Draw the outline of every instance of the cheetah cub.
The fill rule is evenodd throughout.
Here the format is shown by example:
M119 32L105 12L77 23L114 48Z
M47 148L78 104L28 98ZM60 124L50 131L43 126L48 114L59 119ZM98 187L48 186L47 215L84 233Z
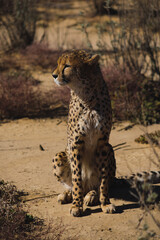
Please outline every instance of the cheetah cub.
M102 211L105 213L111 213L115 212L115 208L113 204L110 203L108 192L110 180L115 176L116 165L112 146L108 143L112 124L112 115L110 98L107 87L102 75L98 61L100 56L94 54L93 56L82 50L76 50L63 54L58 60L58 65L53 74L54 81L60 86L67 85L71 90L71 98L69 108L68 125L67 134L68 132L67 145L65 152L61 152L56 155L53 160L54 171L54 175L67 187L66 191L58 196L58 201L61 203L65 203L72 202L72 206L70 212L73 216L79 216L83 214L83 203L90 205L100 202Z

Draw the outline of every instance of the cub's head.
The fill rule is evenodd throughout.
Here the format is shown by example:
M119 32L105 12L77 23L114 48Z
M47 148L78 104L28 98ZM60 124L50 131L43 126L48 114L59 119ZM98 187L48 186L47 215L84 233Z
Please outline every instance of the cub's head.
M99 65L98 63L99 57L98 55L94 55L92 56L86 52L82 50L74 50L74 51L67 53L63 54L58 60L57 65L58 65L56 69L54 71L52 75L56 84L61 85L66 85L66 84L71 88L77 87L85 83L85 81L91 73L92 71L92 75L95 71L95 70Z

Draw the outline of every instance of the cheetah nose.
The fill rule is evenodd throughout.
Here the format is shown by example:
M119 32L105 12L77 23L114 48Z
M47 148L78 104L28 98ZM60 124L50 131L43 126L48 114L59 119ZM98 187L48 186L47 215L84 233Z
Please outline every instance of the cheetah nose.
M54 79L57 79L58 75L54 74L52 75Z

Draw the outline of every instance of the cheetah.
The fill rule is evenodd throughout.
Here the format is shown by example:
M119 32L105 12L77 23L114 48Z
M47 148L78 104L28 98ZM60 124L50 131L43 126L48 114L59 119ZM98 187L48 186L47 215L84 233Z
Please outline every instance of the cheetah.
M65 151L56 154L53 160L53 168L54 174L57 178L66 188L64 192L58 196L58 200L61 204L72 203L70 211L71 215L75 217L81 216L83 213L83 203L86 205L94 205L98 203L101 205L101 208L104 213L114 213L116 210L115 206L110 202L109 195L109 187L112 181L115 180L116 164L113 148L109 143L109 138L112 125L112 114L111 103L107 86L103 78L99 64L99 55L91 55L85 51L81 50L75 50L63 54L58 60L58 65L53 73L53 77L56 84L60 86L67 85L71 90L71 97L69 106L69 110L67 132L67 146ZM147 173L134 175L130 177L130 181L137 180L141 182L143 178L141 177L155 179L155 176L160 179L160 172L157 173L153 172L150 176Z
M58 59L58 65L53 74L53 78L57 85L62 86L67 85L71 90L71 98L69 106L68 124L67 133L67 144L66 151L56 154L53 160L54 164L54 169L59 172L56 176L61 176L64 172L63 181L68 188L69 189L63 193L65 194L60 195L58 200L63 203L72 201L72 206L70 212L72 216L79 216L83 214L83 197L86 204L91 204L96 200L98 195L102 210L105 213L111 213L115 212L115 206L110 203L108 191L110 181L115 175L116 166L113 149L109 143L109 137L112 125L112 115L111 104L107 86L103 78L99 64L99 55L94 55L92 56L84 50L75 50L64 54ZM55 165L57 161L59 165Z

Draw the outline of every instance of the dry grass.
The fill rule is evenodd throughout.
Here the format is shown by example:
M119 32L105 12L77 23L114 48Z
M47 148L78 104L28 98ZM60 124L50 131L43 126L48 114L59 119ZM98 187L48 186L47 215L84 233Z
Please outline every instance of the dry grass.
M160 145L160 131L158 130L154 132L141 135L137 138L135 140L136 142L144 144L149 144L148 138L151 139L149 140L153 142L152 143L156 145Z
M4 61L0 61L0 68L2 72L0 76L0 86L1 84L0 97L1 102L0 111L0 119L8 118L11 119L25 117L53 117L59 115L66 115L68 112L68 106L70 95L68 88L56 88L44 94L38 87L34 88L38 81L35 81L29 71L34 69L43 72L52 72L57 63L57 60L61 52L50 50L45 45L35 44L19 51L17 59L14 53L9 54L5 56ZM151 81L147 79L143 79L138 75L124 68L110 65L106 68L102 68L104 78L108 85L112 102L113 114L114 120L130 120L136 122L140 122L143 124L148 124L159 123L160 115L159 111L160 101L160 83L157 81Z
M24 195L24 192L18 191L15 186L4 182L2 179L0 182L0 240L12 240L16 239L33 240L40 240L44 239L51 240L57 240L61 239L62 235L67 231L65 226L61 222L54 224L49 223L49 225L45 225L43 220L33 216L23 210L23 206L20 200L20 196ZM68 237L67 240L72 239Z
M111 97L112 102L113 116L115 120L129 120L147 125L155 123L159 123L160 119L160 114L159 110L160 102L160 82L140 78L140 76L134 73L129 71L127 67L124 72L124 68L113 66L109 66L106 68L102 69L103 74L104 78L107 83Z
M109 90L110 96L111 96L113 112L115 120L126 120L131 119L131 121L133 117L136 118L137 116L138 95L139 87L138 81L136 81L136 77L133 75L128 71L124 72L122 69L112 66L106 67L108 68L103 69L103 74L104 78L107 83Z
M39 219L33 218L33 216L29 215L24 211L23 210L19 198L23 193L24 192L19 192L15 186L4 182L5 181L0 181L0 239L4 240L23 239L35 239L34 236L33 232L39 228L42 224L43 222Z
M39 82L32 78L29 72L23 71L19 71L17 72L13 72L9 74L1 74L0 83L1 88L0 93L0 103L1 101L0 110L0 120L7 119L14 119L26 117L32 117L30 118L41 117L53 117L56 115L66 115L68 110L67 105L69 101L70 95L68 88L65 88L52 90L46 93L42 93L37 86ZM35 85L37 87L35 92Z
M47 46L39 44L33 44L29 46L22 50L20 50L20 53L23 60L33 68L34 67L36 67L42 70L43 71L52 71L55 67L56 66L58 57L61 55L61 52L52 50L47 47Z
M33 71L33 69L38 70L45 72L52 72L55 67L56 66L58 57L62 54L60 51L55 51L51 49L49 49L46 45L42 44L32 44L23 49L16 50L7 52L6 53L1 55L0 62L0 68L1 72L11 71L10 70L10 69L21 70L26 69L26 68Z

